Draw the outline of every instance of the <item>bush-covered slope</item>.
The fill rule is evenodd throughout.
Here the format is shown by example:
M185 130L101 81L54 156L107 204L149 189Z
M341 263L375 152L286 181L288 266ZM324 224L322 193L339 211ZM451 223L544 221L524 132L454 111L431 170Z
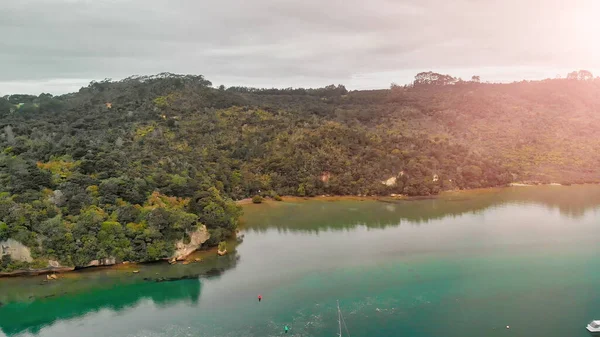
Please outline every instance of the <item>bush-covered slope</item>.
M163 74L150 77L133 77L117 82L94 82L76 93L60 96L11 95L0 99L0 241L12 237L30 246L37 264L56 258L64 264L79 265L110 256L122 260L147 261L171 256L175 241L183 239L201 223L209 228L213 245L234 231L240 211L232 200L256 195L385 194L430 195L445 189L497 186L516 180L572 182L597 181L599 131L600 81L556 80L502 84L458 82L451 85L423 84L386 90L347 92L343 85L315 89L286 89L214 88L201 76ZM1 268L8 269L22 266L4 257Z

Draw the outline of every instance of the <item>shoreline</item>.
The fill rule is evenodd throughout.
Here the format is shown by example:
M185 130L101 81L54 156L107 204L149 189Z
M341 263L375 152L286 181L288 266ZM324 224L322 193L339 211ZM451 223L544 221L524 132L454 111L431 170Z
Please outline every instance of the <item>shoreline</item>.
M432 199L436 199L446 195L468 193L492 191L500 189L515 187L557 186L588 185L598 185L600 182L578 183L565 183L563 184L555 182L548 183L530 182L526 181L524 182L516 182L503 186L485 187L481 188L463 189L445 190L437 194L429 195L410 196L401 194L379 195L318 195L310 197L307 196L303 197L290 195L281 197L283 202L298 202L314 200L331 202L348 200L359 201L373 200L378 201L401 200L411 201ZM253 204L251 197L235 201L237 205L243 206ZM262 203L269 202L278 202L269 197L264 197Z
M503 186L469 189L460 189L443 191L436 195L418 196L411 196L396 194L375 196L339 195L320 195L312 197L286 196L282 196L282 202L301 202L314 200L326 202L347 201L375 201L382 202L405 201L415 201L441 198L445 196L472 193L486 193L501 189L516 187L557 186L570 186L571 184L548 183L524 182L516 182ZM0 272L0 279L4 278L21 277L29 277L53 274L75 274L79 272L98 270L107 268L114 269L135 269L133 267L156 263L169 263L168 259L163 260L142 262L123 262L111 265L97 266L92 266L84 268L67 267L49 268L25 270L17 270L10 272ZM200 257L201 259L206 255L217 252L217 247L208 247L191 252L186 258L175 264L194 263L196 258ZM242 206L255 205L250 198L247 198L235 201L236 204ZM261 203L275 204L280 203L267 196ZM595 185L596 183L573 184L574 185ZM242 223L243 218L239 219Z
M10 272L0 272L0 279L7 278L30 277L45 275L62 274L61 278L67 275L73 275L79 273L91 272L105 269L118 270L134 273L138 268L142 268L146 265L157 264L181 264L202 263L207 256L217 254L218 247L215 246L196 250L186 256L184 260L179 260L174 263L169 262L172 259L163 259L155 261L135 262L126 261L109 265L92 266L79 268L73 267L67 267L47 268L37 269L17 270ZM232 240L228 241L228 243L236 242L236 238Z

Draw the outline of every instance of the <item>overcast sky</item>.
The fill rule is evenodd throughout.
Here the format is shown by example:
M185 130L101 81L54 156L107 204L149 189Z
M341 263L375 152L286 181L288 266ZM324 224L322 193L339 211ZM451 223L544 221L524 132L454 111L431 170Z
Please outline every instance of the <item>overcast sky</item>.
M42 92L59 93L74 91L93 80L168 72L205 75L214 84L278 87L321 86L333 83L345 84L349 89L386 88L392 82L409 83L417 72L432 70L466 78L477 73L485 81L507 81L554 77L575 69L600 70L600 0L364 0L216 0L0 0L0 95L19 92L38 93Z

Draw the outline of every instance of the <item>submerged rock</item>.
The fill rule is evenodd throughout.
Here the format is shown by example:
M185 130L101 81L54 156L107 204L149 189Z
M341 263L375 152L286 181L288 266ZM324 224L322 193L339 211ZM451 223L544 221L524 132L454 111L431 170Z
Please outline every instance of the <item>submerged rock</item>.
M205 275L209 277L213 277L222 275L223 274L225 270L224 269L212 268L211 269L205 272Z
M183 280L190 279L194 279L199 277L199 275L195 274L193 275L188 275L176 277L160 277L153 280L156 282L169 282Z

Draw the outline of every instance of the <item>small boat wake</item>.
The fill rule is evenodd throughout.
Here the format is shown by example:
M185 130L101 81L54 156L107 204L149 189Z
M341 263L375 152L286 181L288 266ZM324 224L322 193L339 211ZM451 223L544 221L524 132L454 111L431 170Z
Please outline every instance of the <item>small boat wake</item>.
M337 302L338 318L339 328L339 332L338 336L341 337L342 337L342 327L343 325L345 332L346 330L346 336L350 337L350 334L347 328L346 323L342 314L339 304L339 299Z

